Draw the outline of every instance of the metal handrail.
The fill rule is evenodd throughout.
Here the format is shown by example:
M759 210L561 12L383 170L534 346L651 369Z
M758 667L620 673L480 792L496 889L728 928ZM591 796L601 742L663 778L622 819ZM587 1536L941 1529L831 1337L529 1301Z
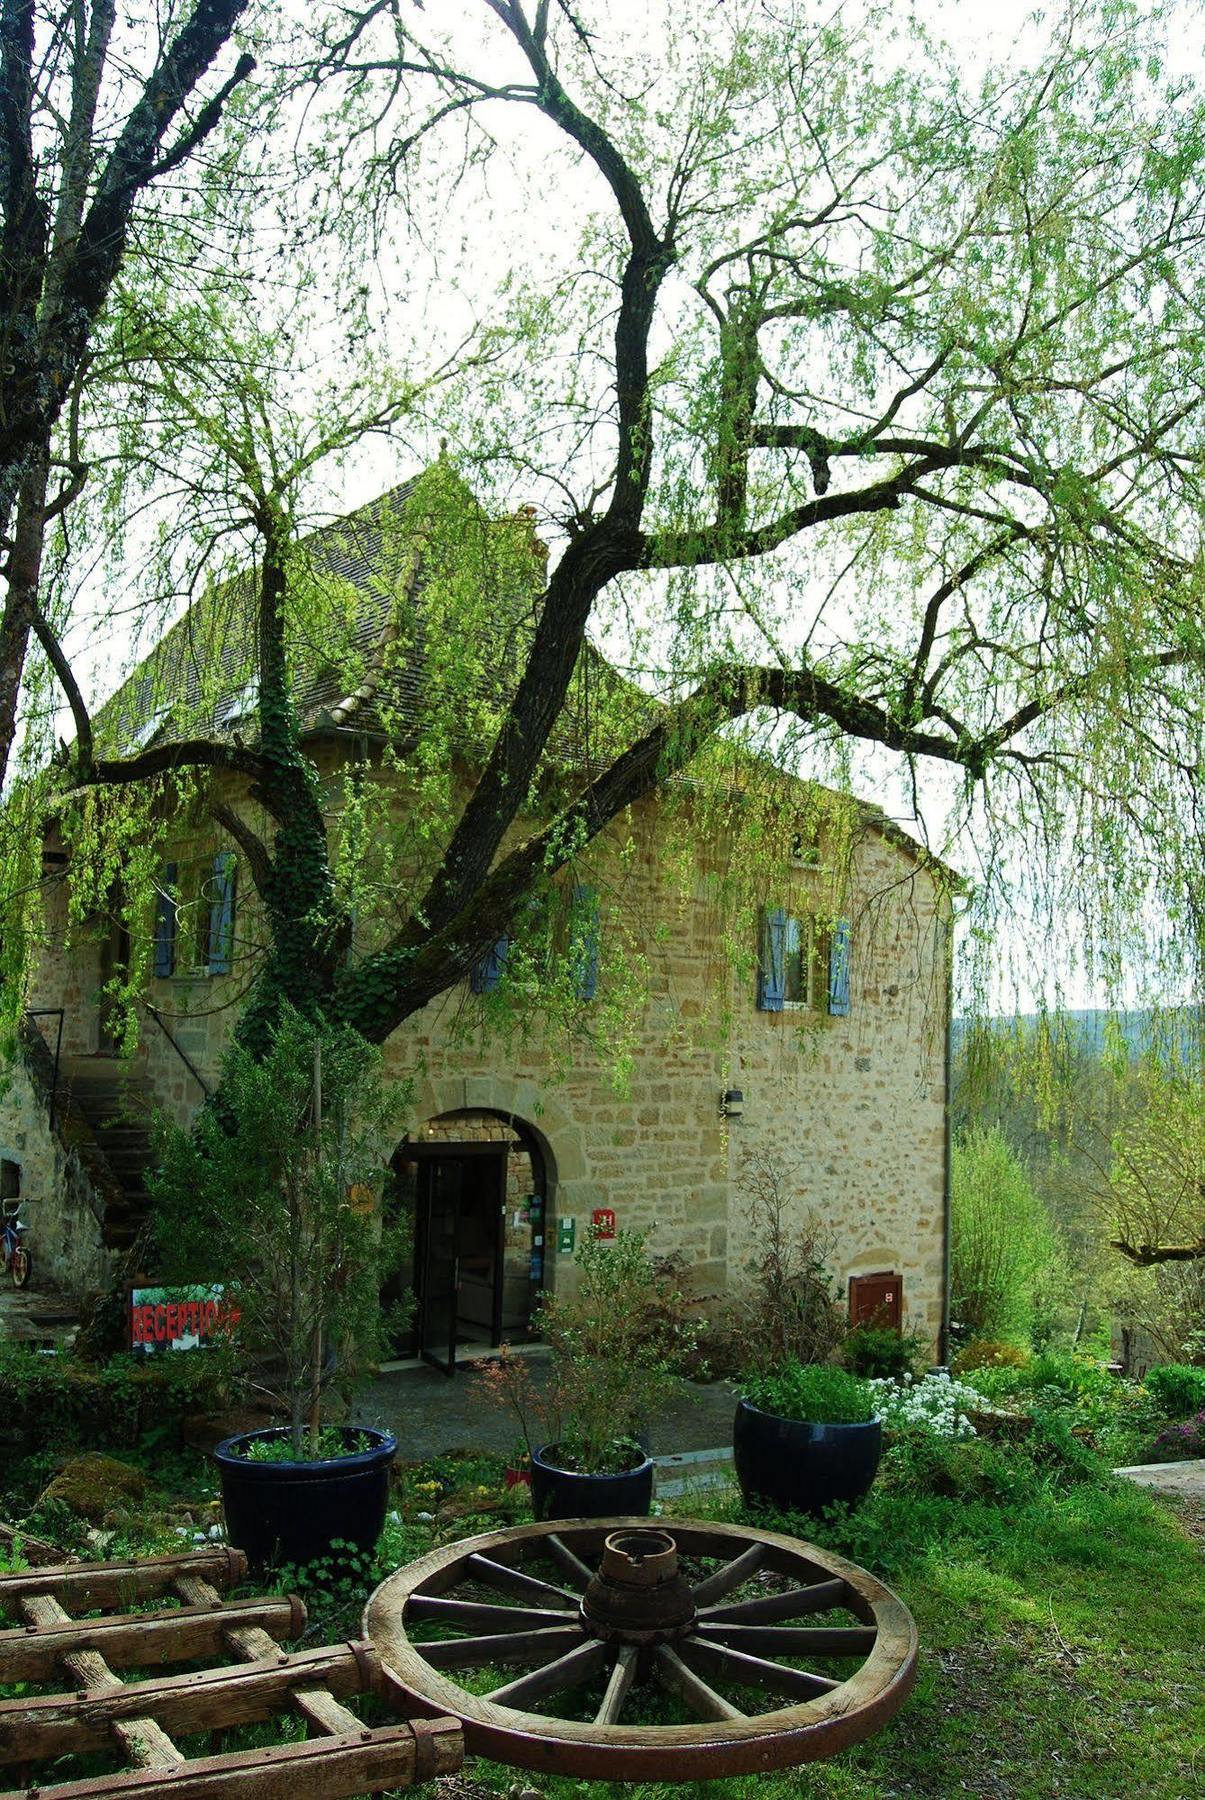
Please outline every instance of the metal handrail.
M144 1002L148 1014L155 1020L165 1037L200 1088L206 1099L210 1099L212 1091L185 1051L175 1038L159 1011L149 1002Z

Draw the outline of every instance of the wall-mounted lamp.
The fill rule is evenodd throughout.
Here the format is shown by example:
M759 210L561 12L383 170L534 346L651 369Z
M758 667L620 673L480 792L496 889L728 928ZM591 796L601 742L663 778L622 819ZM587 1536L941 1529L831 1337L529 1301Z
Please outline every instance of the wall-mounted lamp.
M723 1092L720 1102L720 1115L729 1119L739 1120L743 1116L744 1108L744 1095L741 1089L731 1088Z

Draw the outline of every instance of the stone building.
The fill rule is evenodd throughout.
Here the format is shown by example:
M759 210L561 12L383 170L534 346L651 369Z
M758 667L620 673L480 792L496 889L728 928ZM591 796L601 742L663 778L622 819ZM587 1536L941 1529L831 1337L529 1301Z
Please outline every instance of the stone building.
M725 943L709 865L724 863L726 844L703 837L681 855L681 795L644 801L597 839L567 903L587 910L579 984L583 1028L569 1036L538 1024L507 1036L490 1025L495 992L508 977L505 939L467 981L397 1029L384 1048L402 1105L389 1203L415 1211L414 1267L394 1272L393 1287L414 1283L420 1302L415 1348L446 1364L460 1345L522 1336L536 1290L572 1282L575 1249L590 1226L648 1229L655 1250L679 1256L695 1293L719 1296L759 1252L748 1218L749 1161L768 1158L789 1193L792 1218L818 1217L834 1277L856 1316L889 1316L943 1349L948 1227L947 1057L950 884L947 873L873 808L859 805L841 917L816 925L817 851L789 855L752 921L744 956ZM140 947L114 917L70 924L61 843L47 837L44 941L18 1057L0 1104L0 1156L7 1193L20 1193L40 1276L81 1292L125 1277L144 1211L149 1111L158 1107L186 1123L214 1083L246 986L256 933L253 891L215 825L169 826L158 911ZM396 606L418 605L413 569L388 605L371 593L356 624L361 650L354 693L324 666L302 694L302 723L333 810L352 751L362 752L381 709L372 646L397 640ZM329 534L329 559L359 590L387 556L379 502ZM620 937L643 970L617 1077L615 1042L591 1029L620 973L609 942ZM249 682L230 661L225 632L209 642L218 679L212 729L246 728ZM136 1013L137 1041L120 1043L110 995L114 976L140 964L148 969ZM174 728L169 706L157 704L122 727L140 734ZM185 620L190 659L207 656L202 620ZM128 714L137 674L109 707ZM149 660L176 655L179 624Z

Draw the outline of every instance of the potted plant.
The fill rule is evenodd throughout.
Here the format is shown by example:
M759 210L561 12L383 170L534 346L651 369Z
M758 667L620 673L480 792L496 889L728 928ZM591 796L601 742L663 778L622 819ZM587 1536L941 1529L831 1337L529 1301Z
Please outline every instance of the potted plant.
M483 1397L510 1408L518 1418L529 1460L533 1511L538 1519L647 1514L651 1507L654 1471L644 1434L655 1407L694 1348L695 1328L673 1276L657 1265L648 1253L645 1233L624 1231L606 1241L591 1231L575 1254L576 1284L571 1294L544 1296L534 1319L551 1352L546 1379L538 1385L529 1362L506 1348L478 1377Z
M868 1381L838 1367L793 1361L746 1376L734 1423L734 1462L743 1497L782 1509L818 1515L835 1503L853 1504L863 1498L873 1482L882 1450L882 1425L875 1411L874 1393Z
M380 1268L400 1254L395 1238L363 1196L380 1191L388 1116L378 1052L351 1030L317 1027L286 1007L261 1058L237 1042L224 1059L219 1101L207 1103L190 1134L168 1124L160 1132L160 1168L153 1185L156 1233L164 1276L221 1282L238 1316L231 1351L248 1385L266 1398L281 1424L227 1438L214 1451L220 1473L228 1536L257 1563L304 1562L329 1554L333 1540L371 1551L383 1525L395 1439L384 1432L340 1422L360 1372L378 1351L384 1328L379 1301Z

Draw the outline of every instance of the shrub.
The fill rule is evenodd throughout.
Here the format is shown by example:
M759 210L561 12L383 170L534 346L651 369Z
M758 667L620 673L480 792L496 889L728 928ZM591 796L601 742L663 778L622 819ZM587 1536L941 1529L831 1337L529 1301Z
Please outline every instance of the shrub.
M1166 1428L1154 1439L1153 1452L1155 1460L1195 1459L1205 1457L1205 1408L1193 1417Z
M999 1340L1014 1336L1029 1337L1034 1322L1036 1304L1048 1310L1050 1291L1065 1284L1066 1260L1058 1234L1028 1175L998 1128L973 1128L954 1142L952 1168L951 1310L963 1331Z
M229 1366L219 1351L209 1349L169 1354L139 1362L126 1352L100 1364L86 1364L70 1356L48 1356L21 1344L0 1340L0 1390L4 1395L4 1437L17 1446L130 1449L141 1442L173 1449L178 1444L184 1417L228 1400Z
M604 1472L627 1465L617 1458L616 1446L631 1441L645 1428L650 1414L693 1349L697 1330L673 1275L650 1258L644 1232L621 1231L609 1242L590 1231L576 1254L577 1284L571 1296L544 1295L533 1322L551 1348L553 1402L560 1416L558 1444L572 1459L565 1465L586 1472Z
M987 1368L1001 1368L1024 1369L1032 1362L1032 1352L1013 1343L985 1338L977 1338L960 1350L951 1363L952 1372L957 1376Z
M1205 1369L1188 1365L1173 1364L1154 1368L1148 1371L1143 1383L1168 1415L1174 1418L1180 1418L1205 1409Z
M742 1371L775 1368L789 1363L814 1364L826 1362L839 1346L847 1330L845 1316L834 1295L820 1219L812 1212L793 1225L789 1217L792 1197L780 1166L767 1155L747 1154L743 1166L747 1228L760 1253L746 1268L747 1281L730 1303L726 1323L735 1366Z
M824 1365L808 1365L791 1361L772 1371L762 1371L750 1376L743 1384L744 1398L759 1410L788 1419L821 1423L856 1423L870 1420L876 1413L875 1393L870 1383L843 1369Z
M856 1374L868 1378L900 1378L914 1375L924 1347L924 1341L915 1333L903 1334L896 1328L861 1325L847 1333L841 1353L846 1367Z

